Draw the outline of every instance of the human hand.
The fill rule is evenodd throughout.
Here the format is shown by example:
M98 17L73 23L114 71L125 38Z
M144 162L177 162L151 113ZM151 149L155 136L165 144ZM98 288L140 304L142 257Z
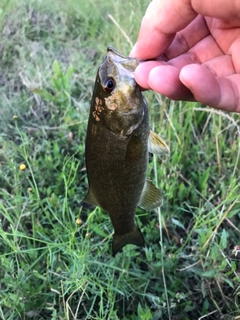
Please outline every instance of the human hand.
M235 112L240 112L240 1L228 0L153 0L150 4L142 21L137 42L131 52L130 56L139 58L141 60L149 60L140 63L135 72L135 79L142 88L154 90L174 100L198 101L215 108Z

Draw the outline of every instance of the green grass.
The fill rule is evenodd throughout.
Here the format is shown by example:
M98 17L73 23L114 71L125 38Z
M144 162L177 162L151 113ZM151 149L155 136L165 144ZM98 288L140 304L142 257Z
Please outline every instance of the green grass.
M137 219L148 245L142 249L129 245L113 259L111 255L112 226L108 216L98 208L93 211L82 210L81 201L87 192L87 182L84 157L84 146L89 106L97 68L106 52L106 47L110 44L126 55L131 49L130 43L136 40L139 24L147 6L147 1L94 1L69 0L47 1L2 1L0 9L1 50L0 73L0 292L0 318L4 320L33 319L126 319L134 320L165 319L183 320L188 319L238 319L240 315L240 254L236 246L240 246L240 160L240 128L239 115L228 114L207 108L198 104L170 101L151 92L145 93L150 107L150 119L152 128L166 140L171 149L171 157L160 159L150 158L148 176L161 188L164 198L164 204L160 210L151 212L137 211ZM26 164L26 171L19 170L20 164ZM119 23L120 28L112 21L111 16Z

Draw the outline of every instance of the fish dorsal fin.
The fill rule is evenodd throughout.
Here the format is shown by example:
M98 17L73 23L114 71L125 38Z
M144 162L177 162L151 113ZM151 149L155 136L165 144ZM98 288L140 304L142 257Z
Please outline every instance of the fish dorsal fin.
M92 193L90 189L89 189L87 194L83 201L83 203L85 203L95 206L99 206L98 202L97 201Z
M162 197L159 189L148 180L146 180L144 186L140 199L139 204L140 207L146 210L150 210L154 209L158 207L162 204Z
M148 151L159 156L164 155L168 155L170 154L170 150L165 141L159 136L154 132L151 129L150 132L148 142Z

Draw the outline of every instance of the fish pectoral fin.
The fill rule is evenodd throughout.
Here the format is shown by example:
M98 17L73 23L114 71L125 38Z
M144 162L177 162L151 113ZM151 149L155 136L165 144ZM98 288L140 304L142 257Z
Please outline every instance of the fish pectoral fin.
M146 180L142 192L139 203L139 206L145 210L151 210L161 206L162 202L162 198L160 190L150 181L148 180Z
M90 189L89 189L87 194L83 201L81 202L85 203L95 206L99 206L99 205L97 201L92 193Z
M165 141L159 136L154 132L151 129L150 132L148 142L148 151L159 156L164 155L168 155L170 154L170 150Z
M125 245L129 244L133 244L139 246L143 246L145 241L144 242L144 238L138 226L136 225L134 229L134 230L122 235L119 235L115 233L113 236L112 249L112 253L114 257Z

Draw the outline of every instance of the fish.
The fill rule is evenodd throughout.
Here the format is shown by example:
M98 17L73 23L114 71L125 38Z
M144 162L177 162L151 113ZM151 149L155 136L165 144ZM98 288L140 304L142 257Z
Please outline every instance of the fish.
M112 245L112 253L114 257L125 245L132 244L143 247L145 241L141 231L135 220L135 212L138 205L147 211L156 208L162 204L162 198L161 193L157 187L153 185L151 181L146 178L149 151L159 155L170 153L166 142L150 129L147 103L134 77L134 71L139 63L138 59L125 56L120 53L111 45L107 49L107 53L99 67L96 77L89 114L85 147L85 156L88 184L88 192L83 202L84 203L100 207L109 214L114 230Z

